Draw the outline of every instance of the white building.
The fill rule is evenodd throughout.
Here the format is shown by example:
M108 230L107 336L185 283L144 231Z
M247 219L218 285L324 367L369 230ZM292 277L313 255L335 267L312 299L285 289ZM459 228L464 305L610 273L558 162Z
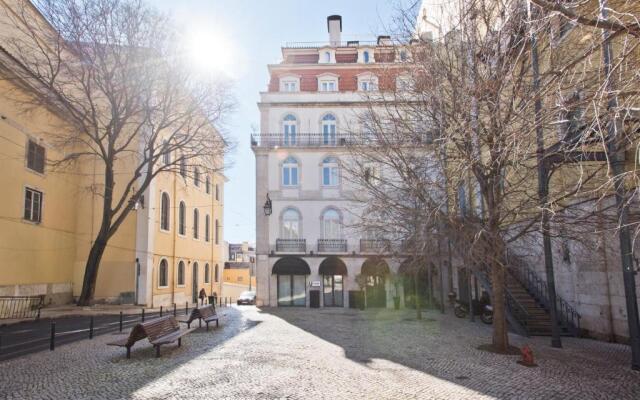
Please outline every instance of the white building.
M269 65L270 79L267 92L262 92L258 106L261 114L261 133L252 137L252 147L256 158L257 210L257 304L271 306L354 307L360 291L354 277L361 273L368 276L367 307L392 307L395 290L388 280L388 271L397 270L402 260L383 250L384 241L363 239L362 234L351 228L357 205L350 201L352 188L344 178L341 166L348 154L344 145L349 131L357 130L358 109L363 107L367 92L395 88L396 81L388 73L408 56L402 46L394 46L388 36L381 36L373 43L341 42L342 18L334 15L326 18L330 41L326 44L291 43L282 48L282 63ZM263 208L268 201L271 207L270 216Z

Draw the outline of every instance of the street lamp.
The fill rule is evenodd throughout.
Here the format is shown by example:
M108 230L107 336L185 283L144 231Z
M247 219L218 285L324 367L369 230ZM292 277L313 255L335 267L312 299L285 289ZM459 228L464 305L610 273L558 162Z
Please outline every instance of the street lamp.
M263 207L265 215L269 217L272 213L272 203L270 198L269 197L268 192L266 196L267 198L267 199Z

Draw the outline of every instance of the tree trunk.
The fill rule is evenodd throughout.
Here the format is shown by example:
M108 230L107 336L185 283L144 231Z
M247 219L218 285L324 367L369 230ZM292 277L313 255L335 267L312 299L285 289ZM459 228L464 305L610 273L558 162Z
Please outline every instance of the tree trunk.
M492 296L493 318L493 332L492 343L496 351L502 352L506 352L509 346L506 322L505 295L505 274L503 266L495 260L491 264L491 283L493 295Z
M418 288L419 270L416 265L416 267L414 275L414 291L415 297L416 317L419 321L420 320L422 319L421 310L420 298Z
M93 244L89 253L85 267L85 271L82 290L78 302L78 306L89 306L94 297L95 289L100 262L107 245L107 241L106 234L100 233Z

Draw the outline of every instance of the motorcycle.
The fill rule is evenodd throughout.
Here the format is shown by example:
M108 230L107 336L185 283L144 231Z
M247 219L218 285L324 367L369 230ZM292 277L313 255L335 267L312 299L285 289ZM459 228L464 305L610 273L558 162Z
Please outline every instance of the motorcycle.
M486 324L492 324L493 320L493 309L491 305L485 304L479 312L481 321ZM458 301L456 301L454 308L454 315L459 318L464 318L468 315L469 311L468 306Z

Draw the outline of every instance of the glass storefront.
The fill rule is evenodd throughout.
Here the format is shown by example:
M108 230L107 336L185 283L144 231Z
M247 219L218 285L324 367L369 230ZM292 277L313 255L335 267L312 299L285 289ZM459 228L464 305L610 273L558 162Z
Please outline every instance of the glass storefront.
M324 299L324 307L344 307L343 286L343 275L324 275L323 281L324 285L324 289L323 293Z
M306 306L306 275L277 275L278 282L277 286L278 292L278 306L300 306L302 307Z

